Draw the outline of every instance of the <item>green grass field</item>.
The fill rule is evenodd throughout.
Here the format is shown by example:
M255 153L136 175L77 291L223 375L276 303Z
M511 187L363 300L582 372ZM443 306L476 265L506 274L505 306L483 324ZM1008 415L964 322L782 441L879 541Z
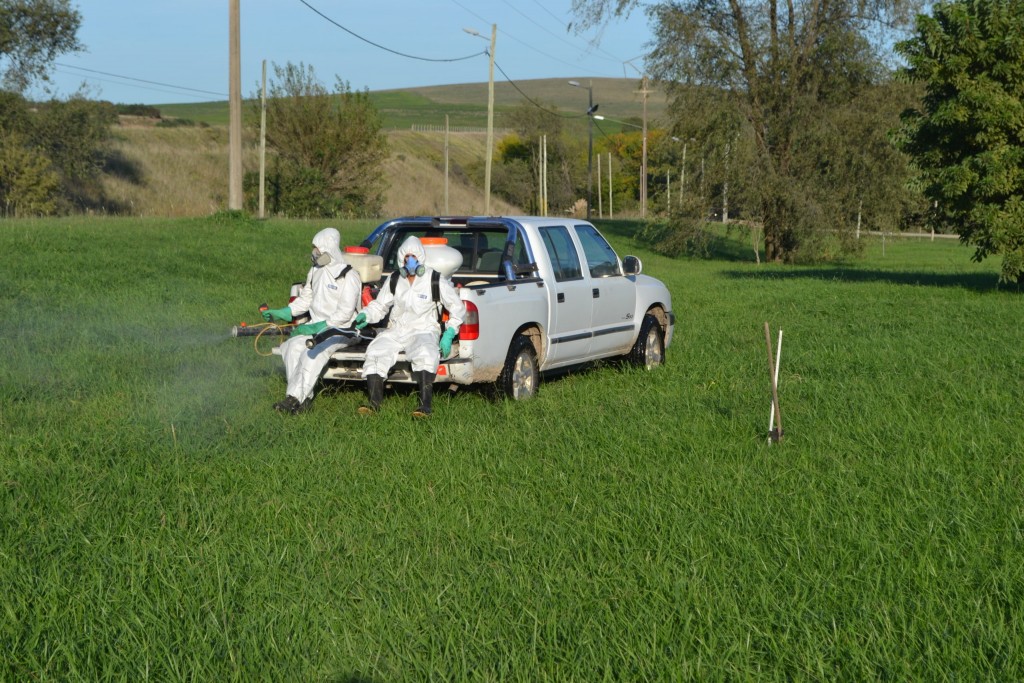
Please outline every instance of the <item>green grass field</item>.
M302 416L281 416L270 407L285 391L280 359L256 355L251 338L229 338L231 325L256 319L257 304L283 305L289 283L304 276L311 236L323 223L78 219L0 222L3 363L0 375L0 680L638 681L695 680L1024 680L1024 481L1022 293L996 289L998 262L970 263L968 249L944 240L873 243L862 261L815 267L755 266L739 246L711 260L670 259L652 254L633 241L634 223L599 223L621 254L634 253L672 289L677 326L666 366L650 373L608 365L549 380L531 403L493 402L475 390L437 397L430 422L413 423L411 392L390 392L380 416L360 418L360 387L327 389ZM784 331L780 395L786 437L780 445L766 444L770 395L763 322ZM341 224L343 243L356 243L371 225Z

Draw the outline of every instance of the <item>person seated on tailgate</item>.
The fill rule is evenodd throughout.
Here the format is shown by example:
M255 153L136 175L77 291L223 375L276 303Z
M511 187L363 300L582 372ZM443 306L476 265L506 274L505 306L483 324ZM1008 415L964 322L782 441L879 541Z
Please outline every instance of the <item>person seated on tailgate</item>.
M314 388L329 360L332 352L349 341L335 336L332 342L320 344L309 350L305 343L311 336L329 327L349 327L353 323L360 300L362 285L358 271L346 264L340 248L340 232L332 226L317 232L312 241L312 266L298 295L287 307L263 311L264 319L290 322L296 317L308 312L311 320L292 329L289 339L282 344L281 348L287 381L286 397L272 406L278 411L293 414L300 413L308 408L313 398Z
M431 278L433 270L424 264L425 251L418 237L410 236L399 247L397 259L401 275L393 291L388 287L382 287L375 300L369 303L355 318L355 327L359 329L382 320L390 311L389 325L371 341L366 351L362 374L367 383L368 403L359 408L359 414L369 415L378 412L382 401L384 383L400 352L404 351L419 389L419 406L412 413L414 417L425 417L431 414L432 386L441 356L446 358L466 314L466 308L453 284L446 276L439 279L439 299L450 315L442 336L437 305L433 300Z

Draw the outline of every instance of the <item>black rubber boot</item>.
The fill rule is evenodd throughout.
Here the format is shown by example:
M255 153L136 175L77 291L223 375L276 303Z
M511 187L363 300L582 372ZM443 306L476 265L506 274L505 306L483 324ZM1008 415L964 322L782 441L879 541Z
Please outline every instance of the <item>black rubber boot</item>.
M284 399L274 404L273 408L279 412L295 414L301 403L295 398L289 395L287 395Z
M379 375L371 374L366 377L369 404L360 406L358 410L359 414L368 415L376 413L379 409L383 399L383 394L384 378Z
M432 385L436 374L421 371L412 373L418 384L420 405L411 414L416 418L424 418L430 416L432 409Z

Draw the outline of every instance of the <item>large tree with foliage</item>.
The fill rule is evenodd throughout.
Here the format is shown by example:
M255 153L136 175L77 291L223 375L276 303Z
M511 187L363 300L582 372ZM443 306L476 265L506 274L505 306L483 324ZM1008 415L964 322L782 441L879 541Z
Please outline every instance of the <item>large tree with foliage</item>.
M769 260L793 260L815 231L839 227L832 205L820 203L822 198L832 200L835 196L822 190L822 174L837 167L807 154L822 137L846 134L836 127L823 127L835 109L884 77L885 43L892 29L908 25L917 0L725 0L678 0L647 5L654 23L655 45L647 60L652 74L668 89L678 116L691 115L710 99L725 98L735 116L721 121L733 129L716 131L723 139L751 145L757 180L751 190L751 214L763 221L765 254ZM584 28L640 6L639 0L574 0L574 10Z
M266 140L275 157L268 171L270 209L276 213L310 216L376 216L380 212L385 191L383 165L388 153L387 139L382 130L382 122L367 93L352 91L347 83L339 79L332 94L317 80L313 67L289 63L284 66L274 65L275 78L269 86L266 119ZM254 185L251 176L247 184Z
M0 0L0 67L4 89L20 92L36 81L45 79L54 60L62 54L76 51L82 48L77 39L77 34L81 21L79 12L72 8L68 0Z
M897 49L907 60L906 77L925 84L927 92L920 106L904 113L903 145L922 172L925 194L936 203L936 219L958 231L962 241L974 245L976 261L997 253L1003 256L1001 281L1024 281L1024 4L1017 0L971 0L936 4L932 16L919 16L914 37L899 44Z

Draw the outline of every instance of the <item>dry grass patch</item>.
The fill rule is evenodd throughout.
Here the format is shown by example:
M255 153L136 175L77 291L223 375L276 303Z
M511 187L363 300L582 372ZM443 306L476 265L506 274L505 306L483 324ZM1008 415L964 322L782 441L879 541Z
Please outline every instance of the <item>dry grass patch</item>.
M102 181L110 213L118 212L116 207L126 207L130 215L178 217L206 216L224 208L227 204L228 148L227 128L221 126L160 128L138 120L115 129L113 146L117 160ZM388 134L392 152L384 167L387 183L384 213L389 216L444 213L444 133L419 133L396 131ZM449 213L482 213L484 209L483 192L467 178L465 169L481 163L485 145L485 134L452 134L449 139ZM245 170L258 170L258 148L254 140L247 140L242 153ZM490 210L494 213L519 213L518 209L493 197Z

